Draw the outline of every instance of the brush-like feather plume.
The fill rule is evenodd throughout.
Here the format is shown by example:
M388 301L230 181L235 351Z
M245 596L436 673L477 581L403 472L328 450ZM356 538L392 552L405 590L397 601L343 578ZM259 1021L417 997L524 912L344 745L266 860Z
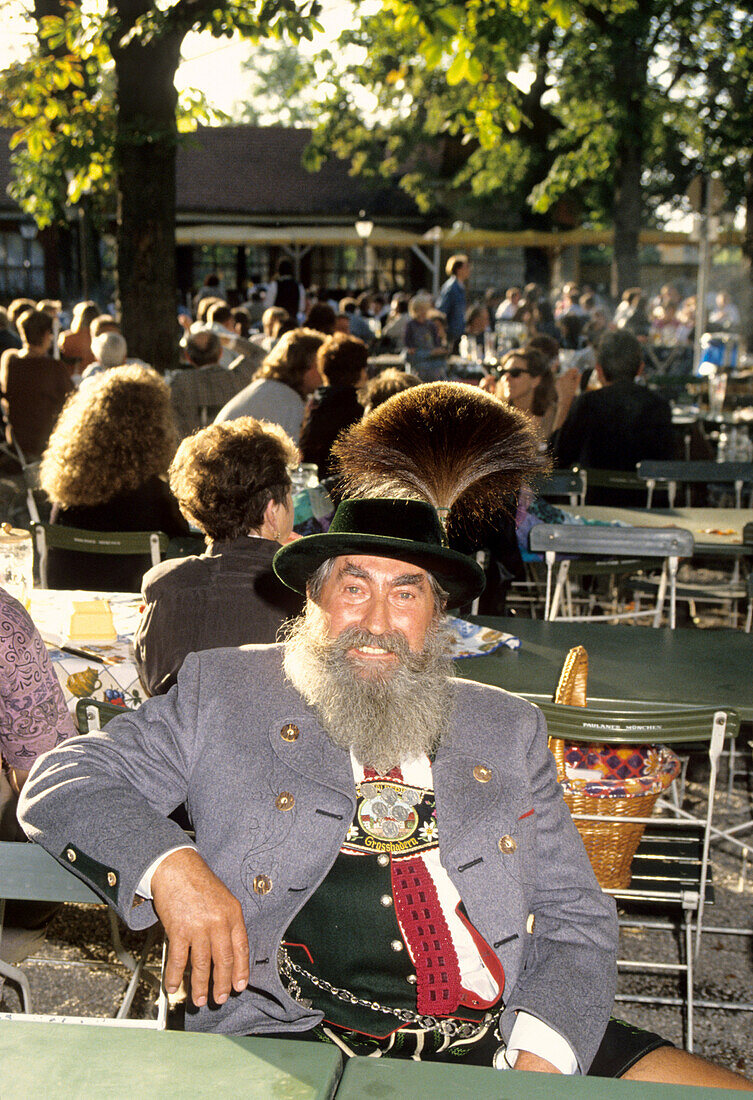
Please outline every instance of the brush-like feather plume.
M415 386L389 399L363 420L340 435L333 448L343 496L360 497L388 496L422 499L432 503L445 523L449 517L466 525L490 515L495 509L509 505L511 494L540 475L548 463L538 452L538 441L526 416L477 388L461 383L437 382Z

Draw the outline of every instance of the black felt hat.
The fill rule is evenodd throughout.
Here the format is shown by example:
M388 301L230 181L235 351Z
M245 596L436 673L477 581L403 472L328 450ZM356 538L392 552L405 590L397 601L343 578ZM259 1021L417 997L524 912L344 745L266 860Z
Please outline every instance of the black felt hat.
M483 571L476 561L462 553L449 548L444 531L433 506L423 501L402 499L365 498L345 500L338 506L328 532L303 537L281 548L274 557L273 565L275 573L287 586L300 593L305 593L307 581L320 565L331 558L347 554L370 555L408 562L431 573L448 593L450 606L455 606L473 599L483 591L485 581Z

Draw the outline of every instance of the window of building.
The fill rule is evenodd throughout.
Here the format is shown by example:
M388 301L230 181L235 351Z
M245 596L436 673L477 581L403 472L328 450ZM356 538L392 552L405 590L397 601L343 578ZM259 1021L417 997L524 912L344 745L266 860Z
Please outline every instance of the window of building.
M17 231L0 231L0 297L8 299L26 296L34 298L43 297L45 292L44 265L44 252L38 240L25 238Z

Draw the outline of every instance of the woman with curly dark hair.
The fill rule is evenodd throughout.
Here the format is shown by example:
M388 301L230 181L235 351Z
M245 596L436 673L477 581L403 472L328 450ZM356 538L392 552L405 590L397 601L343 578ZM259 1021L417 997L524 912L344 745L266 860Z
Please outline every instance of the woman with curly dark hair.
M108 370L69 398L60 415L43 456L40 474L41 485L53 504L51 523L97 531L161 531L172 537L186 536L189 530L164 479L177 442L168 386L153 369L129 365ZM149 555L100 555L50 548L48 556L48 583L51 588L140 591L142 575L151 564Z
M200 431L182 441L169 470L170 485L185 517L204 533L207 547L203 555L165 561L147 572L143 582L145 610L134 640L136 659L142 682L151 694L163 693L171 687L188 652L221 647L274 642L281 623L300 612L303 599L280 582L272 571L272 560L277 550L291 535L293 523L290 470L300 460L296 446L280 426L244 416Z

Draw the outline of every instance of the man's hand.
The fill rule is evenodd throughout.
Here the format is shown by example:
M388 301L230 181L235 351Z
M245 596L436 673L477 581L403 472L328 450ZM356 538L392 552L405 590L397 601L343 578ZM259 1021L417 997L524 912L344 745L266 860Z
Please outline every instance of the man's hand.
M207 1004L211 969L213 999L218 1004L224 1004L232 989L241 992L249 981L249 946L240 904L194 849L183 848L168 855L154 872L151 886L155 909L165 928L169 943L165 982L167 993L174 993L178 988L190 955L192 965L191 996L196 1007Z
M546 1073L561 1073L556 1067L545 1059L528 1051L520 1050L516 1059L514 1069L524 1071L530 1071Z

